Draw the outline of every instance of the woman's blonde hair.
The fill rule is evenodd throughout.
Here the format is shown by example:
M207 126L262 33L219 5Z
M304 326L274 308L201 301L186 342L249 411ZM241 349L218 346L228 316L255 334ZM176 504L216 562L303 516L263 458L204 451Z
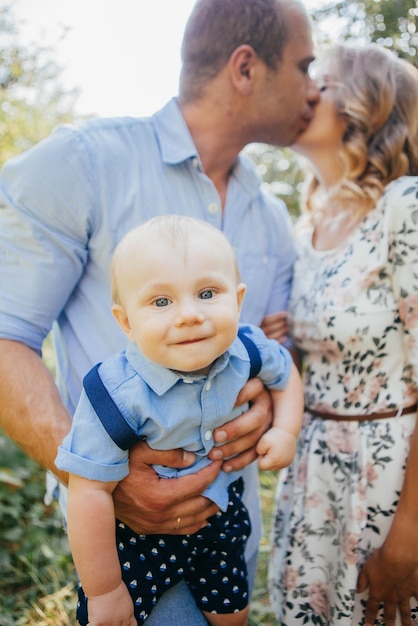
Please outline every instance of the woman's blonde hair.
M344 165L344 176L333 192L333 197L352 207L355 215L364 214L374 207L388 183L403 175L418 175L418 69L375 43L362 47L351 47L343 45L335 45L328 48L319 55L319 63L325 62L329 68L335 90L337 111L347 125L340 156ZM320 183L314 175L306 192L306 210L314 210L312 199Z

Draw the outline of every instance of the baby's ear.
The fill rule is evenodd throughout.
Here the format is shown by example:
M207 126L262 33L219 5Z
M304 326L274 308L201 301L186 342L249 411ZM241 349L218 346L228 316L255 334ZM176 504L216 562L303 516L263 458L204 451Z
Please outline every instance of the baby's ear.
M119 304L112 304L111 311L115 319L119 326L129 339L131 339L131 328L129 320L124 308Z
M244 283L239 283L237 287L237 293L238 309L240 313L242 306L244 299L247 287Z

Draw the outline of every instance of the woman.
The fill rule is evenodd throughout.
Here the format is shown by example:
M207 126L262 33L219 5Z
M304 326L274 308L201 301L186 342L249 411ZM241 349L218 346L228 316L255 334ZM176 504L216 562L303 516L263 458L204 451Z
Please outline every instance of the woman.
M410 611L410 598L418 594L418 435L415 431L418 378L418 70L376 45L360 48L334 46L319 56L316 78L322 95L311 124L293 148L311 162L314 171L306 196L306 209L295 231L298 251L288 324L304 362L305 405L304 424L295 461L286 473L282 470L274 522L269 576L271 597L280 625L291 626L306 624L349 626L365 624L396 624L409 625L418 611Z

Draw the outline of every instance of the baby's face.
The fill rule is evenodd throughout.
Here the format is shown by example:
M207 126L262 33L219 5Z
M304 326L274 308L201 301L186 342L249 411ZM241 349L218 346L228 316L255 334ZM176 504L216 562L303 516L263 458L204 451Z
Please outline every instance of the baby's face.
M135 342L143 354L150 360L170 369L184 372L206 374L214 360L229 348L236 336L241 306L246 286L237 283L236 272L232 256L217 241L198 235L186 244L173 244L164 240L146 244L145 250L147 262L137 266L134 259L123 281L121 293L124 310L130 327L124 330L131 341Z

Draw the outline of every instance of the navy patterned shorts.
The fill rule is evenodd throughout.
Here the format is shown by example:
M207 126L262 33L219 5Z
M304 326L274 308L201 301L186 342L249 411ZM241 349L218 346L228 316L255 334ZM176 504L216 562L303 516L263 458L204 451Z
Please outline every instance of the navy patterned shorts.
M191 535L138 535L123 523L117 522L116 534L119 558L122 570L122 577L131 595L138 624L144 623L163 593L184 578L199 608L205 611L215 613L232 613L244 609L248 603L248 589L247 570L244 555L245 544L251 531L251 527L248 513L241 500L243 489L243 481L241 477L229 486L229 503L226 512L219 512L210 518L206 527ZM88 625L87 606L88 602L80 586L77 619L82 626Z

